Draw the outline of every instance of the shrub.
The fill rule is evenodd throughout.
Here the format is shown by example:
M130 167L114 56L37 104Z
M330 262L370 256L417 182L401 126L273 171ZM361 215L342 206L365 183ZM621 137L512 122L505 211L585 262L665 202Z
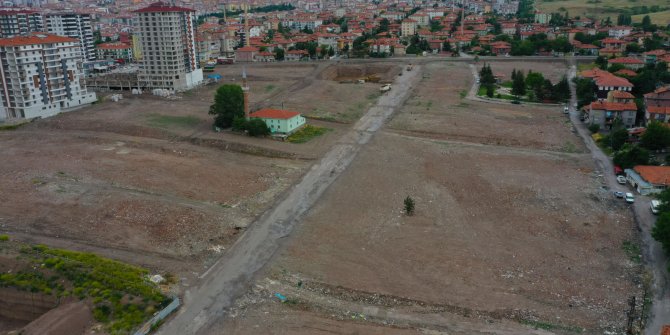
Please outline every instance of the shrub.
M254 136L256 137L269 135L270 134L270 130L265 122L261 119L256 118L248 121L247 121L246 125L246 129L248 132L250 136Z
M409 196L407 196L404 200L404 207L406 214L411 216L414 212L415 206L414 200Z
M597 133L600 129L600 125L596 124L591 124L588 128L591 133Z

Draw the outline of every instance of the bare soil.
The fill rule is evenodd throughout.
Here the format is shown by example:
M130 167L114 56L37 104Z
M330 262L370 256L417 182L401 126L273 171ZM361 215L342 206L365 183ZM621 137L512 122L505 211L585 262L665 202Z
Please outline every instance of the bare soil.
M640 267L623 252L623 242L637 240L629 208L603 187L603 181L589 154L557 107L503 105L471 101L461 98L461 91L467 91L472 80L469 69L444 63L427 64L423 80L410 99L382 133L378 133L305 217L274 266L233 310L225 329L235 332L252 325L264 329L275 323L291 326L291 333L309 332L309 321L316 316L337 321L335 332L353 333L360 324L375 325L388 332L397 328L454 334L586 333L622 332L628 297L638 293L637 283ZM416 214L408 217L403 209L403 199L410 195L416 202ZM273 294L281 293L289 299L282 304Z

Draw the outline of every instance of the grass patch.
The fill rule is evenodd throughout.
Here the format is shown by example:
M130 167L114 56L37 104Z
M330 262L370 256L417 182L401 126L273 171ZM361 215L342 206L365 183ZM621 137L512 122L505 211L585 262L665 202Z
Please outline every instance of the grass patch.
M562 149L563 152L570 153L575 153L578 151L577 148L574 143L566 141L563 146Z
M92 254L52 248L42 245L31 245L19 243L19 259L29 262L23 271L0 274L0 287L13 287L21 290L62 297L73 296L82 299L91 299L94 304L93 314L96 320L103 323L109 334L127 334L140 325L156 311L169 303L170 299L165 296L147 279L148 271L142 268L105 258Z
M512 81L505 81L507 82L503 82L500 86L507 88L510 88L511 89L513 84Z
M321 127L310 125L306 125L300 129L286 138L288 141L294 143L304 143L333 129Z
M579 64L578 63L577 68L579 72L592 69L598 66L594 63L582 63L584 64Z
M480 86L477 94L479 96L486 96L486 91L487 91L486 87L482 86Z
M575 326L570 326L548 323L548 322L528 320L522 320L521 323L532 327L537 330L538 329L546 330L550 331L553 330L560 330L575 333L583 333L583 328Z
M267 93L271 91L275 88L275 85L269 84L265 86L265 92Z
M467 91L465 90L463 90L459 92L460 98L462 99L466 97L467 95Z
M380 95L380 93L376 92L374 92L367 95L367 99L369 100L373 100L377 99Z
M158 114L152 114L148 116L148 124L151 126L161 128L167 128L175 126L182 127L193 127L198 124L202 122L202 120L194 116L173 116Z
M10 131L15 130L24 125L30 122L23 122L21 123L14 124L8 125L0 125L0 131Z
M622 246L623 251L624 251L631 261L637 264L641 264L642 260L641 257L641 253L640 246L637 244L630 241L623 241Z

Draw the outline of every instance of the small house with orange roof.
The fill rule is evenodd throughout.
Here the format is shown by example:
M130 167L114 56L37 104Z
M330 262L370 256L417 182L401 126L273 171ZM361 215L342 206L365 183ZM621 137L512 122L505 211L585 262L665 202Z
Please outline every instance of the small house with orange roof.
M289 135L305 125L306 121L304 117L298 112L286 110L265 108L252 113L248 116L251 118L257 118L264 121L272 134L278 134Z
M666 166L657 166L639 165L631 169L624 170L627 180L636 190L636 191L642 195L656 194L661 192L667 188L670 182L670 167Z

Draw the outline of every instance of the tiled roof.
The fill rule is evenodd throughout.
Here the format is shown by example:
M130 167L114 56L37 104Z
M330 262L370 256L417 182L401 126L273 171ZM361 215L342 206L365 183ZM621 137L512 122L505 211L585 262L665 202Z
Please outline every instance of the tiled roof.
M620 58L616 58L608 60L608 63L613 64L644 64L644 62L638 59L630 57L618 57Z
M593 110L619 111L636 111L637 107L635 103L631 102L627 103L612 102L604 101L591 102L590 109Z
M96 48L100 49L104 49L111 50L115 49L119 50L124 49L129 49L130 47L129 45L124 43L117 42L115 43L103 43L96 46Z
M599 76L595 78L596 86L619 87L633 87L633 83L632 85L627 79L613 75L610 74L609 76Z
M300 113L292 111L285 110L271 109L262 109L257 111L250 114L250 118L260 118L283 119L289 119L294 117L300 115Z
M656 106L647 106L646 110L650 113L663 114L670 114L670 107Z
M195 10L188 8L183 7L173 6L167 3L159 1L151 4L147 7L139 9L135 11L136 13L159 12L195 12Z
M670 167L666 166L654 166L638 165L633 168L644 180L650 183L660 185L667 185L670 180Z
M615 90L617 91L613 91L612 96L617 99L634 99L635 97L630 92Z
M0 46L20 46L25 45L48 44L59 43L74 42L78 42L78 40L72 38L50 34L42 33L37 33L26 36L17 36L9 38L0 39Z

